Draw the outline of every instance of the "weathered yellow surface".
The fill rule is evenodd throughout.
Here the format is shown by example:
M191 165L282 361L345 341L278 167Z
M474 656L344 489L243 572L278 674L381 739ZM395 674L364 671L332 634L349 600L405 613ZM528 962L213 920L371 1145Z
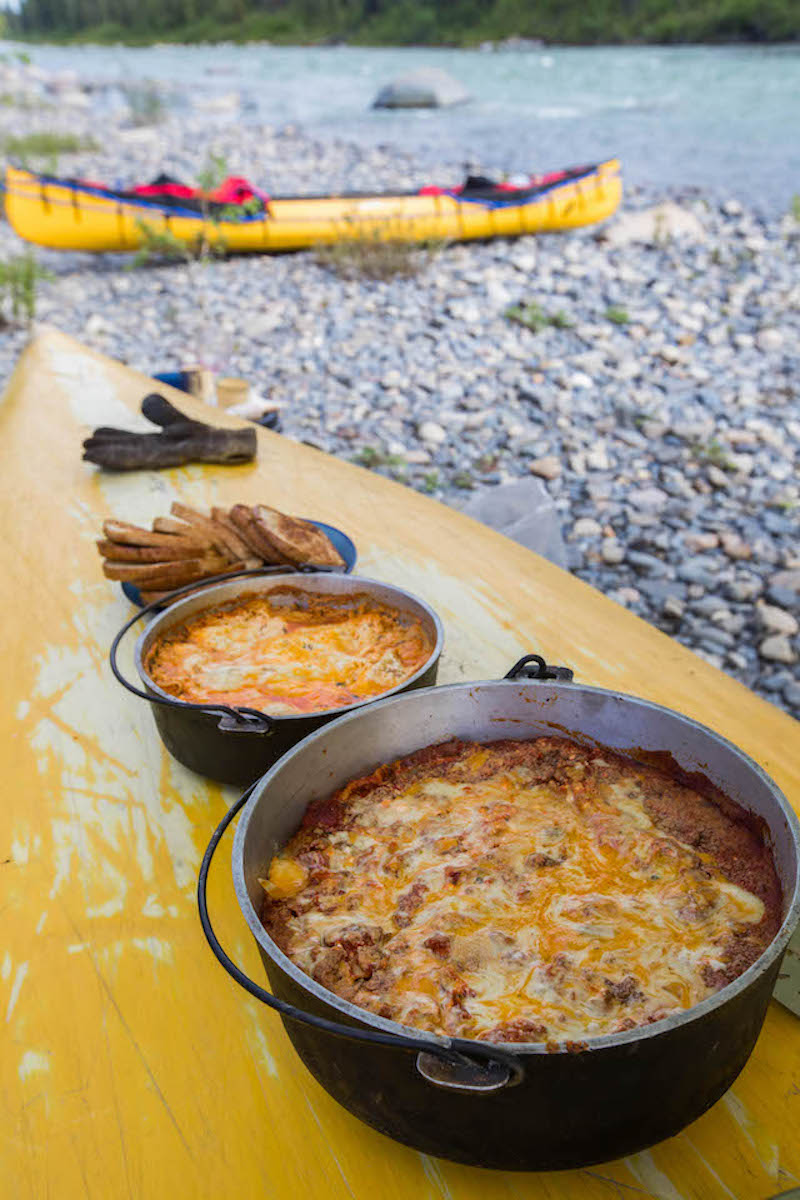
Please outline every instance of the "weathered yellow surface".
M149 711L115 683L106 664L110 638L131 611L119 588L102 578L94 540L105 516L148 522L178 497L190 503L264 502L330 522L351 533L359 549L359 571L417 591L437 608L447 628L442 681L496 676L527 650L573 667L579 680L627 690L682 710L725 734L759 761L797 805L800 789L797 723L591 589L501 536L411 491L262 430L257 464L238 468L198 467L112 476L81 462L80 441L97 423L139 425L138 404L153 382L50 331L27 349L0 405L3 505L0 730L4 784L0 824L0 1010L6 1026L0 1065L1 1193L16 1200L158 1198L358 1200L523 1200L657 1197L661 1200L761 1200L800 1181L800 1022L774 1002L752 1060L727 1096L682 1134L645 1153L580 1172L533 1175L485 1172L434 1160L396 1144L359 1123L328 1097L297 1061L278 1019L240 991L214 962L195 915L194 885L203 848L234 792L204 782L173 762L160 745ZM227 850L213 870L209 899L224 941L255 978L262 978L257 955L233 895ZM184 410L228 425L232 419L170 392Z

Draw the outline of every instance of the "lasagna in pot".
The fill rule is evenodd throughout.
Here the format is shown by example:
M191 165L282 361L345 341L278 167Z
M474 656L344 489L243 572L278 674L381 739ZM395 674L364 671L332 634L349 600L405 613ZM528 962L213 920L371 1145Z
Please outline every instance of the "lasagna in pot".
M335 709L378 696L405 682L426 663L434 647L420 619L379 602L366 593L337 595L308 592L283 584L266 592L254 593L198 613L156 638L146 657L144 666L152 681L169 694L189 702L246 706L275 715L301 715Z
M387 1019L438 1033L503 1043L568 1041L631 1029L688 1009L733 980L761 955L780 927L781 894L777 875L758 822L725 797L602 749L590 749L560 738L544 737L529 741L447 742L381 767L309 807L299 830L269 866L261 917L274 941L301 970L341 997Z

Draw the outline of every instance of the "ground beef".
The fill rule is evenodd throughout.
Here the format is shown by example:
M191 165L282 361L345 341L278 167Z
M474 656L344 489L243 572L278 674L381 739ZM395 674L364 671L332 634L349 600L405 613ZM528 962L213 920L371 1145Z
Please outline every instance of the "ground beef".
M624 1004L635 998L641 997L642 993L634 976L629 975L617 983L606 978L604 997L606 1005L610 1006L615 1003Z
M448 936L441 934L433 934L424 941L423 945L427 948L437 957L442 959L446 959L450 952L451 944L451 940Z
M410 889L399 897L395 914L393 919L396 926L403 928L411 923L414 913L422 904L425 896L429 889L423 881L417 881Z
M540 1022L524 1018L519 1018L498 1026L486 1033L480 1036L479 1040L497 1043L541 1042L546 1040L548 1031L546 1026Z
M781 890L761 823L703 782L632 761L602 748L585 748L559 737L524 741L502 740L481 746L456 740L425 748L401 760L377 767L373 772L309 806L300 830L288 847L309 873L309 884L296 896L277 902L265 896L262 920L277 944L291 957L292 923L303 912L346 912L346 899L355 898L354 909L373 884L367 865L353 873L328 870L331 834L368 819L370 806L390 798L417 781L433 777L455 783L479 780L501 769L513 769L525 786L546 783L563 791L564 798L591 817L598 789L618 782L622 771L658 832L652 859L655 872L664 858L679 853L673 839L695 848L698 855L688 873L692 886L679 913L686 922L703 919L708 903L704 885L710 874L703 861L730 881L757 895L765 905L764 920L733 935L714 955L723 967L706 966L701 975L707 988L718 989L737 977L764 951L780 925ZM460 1006L471 991L453 971L480 968L480 953L466 954L453 939L444 914L432 929L414 925L414 914L424 904L429 885L417 878L397 900L394 914L382 920L388 929L354 922L326 936L313 961L313 977L337 994L392 1017L391 990L415 938L440 964L431 967L440 988L439 997L419 1002L419 1026L459 1034ZM468 896L482 887L481 876L495 877L491 846L503 843L503 807L497 804L484 828L483 854L464 864L464 841L454 834L437 843L445 886ZM633 1027L624 1007L643 998L639 983L632 973L617 981L598 973L595 992L619 1030ZM491 1042L546 1041L554 1035L541 1020L520 1016L479 1035ZM556 827L553 841L526 856L520 886L565 862ZM570 956L556 952L544 971L556 988L568 985ZM395 842L391 825L382 826L390 856L384 869L404 869L408 851ZM600 917L596 901L587 905L586 919ZM657 1011L639 1021L653 1022L665 1015ZM481 763L481 750L491 751Z

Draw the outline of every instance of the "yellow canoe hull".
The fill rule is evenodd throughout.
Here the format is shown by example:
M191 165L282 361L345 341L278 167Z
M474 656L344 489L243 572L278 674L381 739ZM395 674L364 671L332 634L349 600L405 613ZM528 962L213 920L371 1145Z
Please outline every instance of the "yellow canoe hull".
M545 193L523 203L494 206L479 200L461 200L449 194L379 195L362 197L292 198L270 200L268 213L240 221L213 221L198 215L180 215L154 205L98 194L77 184L47 179L21 169L7 167L5 186L6 215L15 232L26 240L48 248L79 251L136 251L146 244L149 232L169 235L190 246L203 240L230 253L290 250L356 239L415 241L462 240L503 237L573 228L601 221L614 213L623 195L619 161L610 159L580 178L551 185Z

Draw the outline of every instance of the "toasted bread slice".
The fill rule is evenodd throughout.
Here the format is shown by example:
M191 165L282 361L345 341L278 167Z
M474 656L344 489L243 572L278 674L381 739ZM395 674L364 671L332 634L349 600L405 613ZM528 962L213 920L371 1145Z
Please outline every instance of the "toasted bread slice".
M235 505L230 511L229 516L240 535L256 555L265 563L271 565L285 565L287 561L258 530L255 524L252 510L244 505Z
M154 563L139 563L121 562L105 560L103 564L103 572L106 577L113 580L122 580L153 589L167 589L184 585L212 575L226 573L231 569L231 564L221 556L207 557L178 561Z
M221 553L233 561L240 557L240 553L236 547L232 546L226 536L226 531L214 522L208 514L176 501L171 506L171 511L174 516L188 523L194 531L204 537Z
M174 535L191 540L199 546L211 548L211 542L209 537L198 529L197 527L171 517L156 517L152 524L153 531L166 535Z
M252 509L255 525L258 531L280 555L296 565L307 564L336 567L344 566L344 561L335 549L327 536L310 523L287 515L265 505L257 505Z
M122 544L106 540L97 540L96 544L101 555L107 559L119 562L143 563L173 561L198 558L199 552L197 544L174 536L170 545L145 546Z
M230 518L226 509L215 507L212 510L212 522L224 535L229 548L241 559L245 559L253 555L253 550L241 535Z
M103 529L106 539L112 542L124 545L141 546L156 546L173 548L177 540L175 534L146 529L124 522L110 519L104 522ZM191 528L187 526L187 533L191 539L197 541L198 549L202 545Z

